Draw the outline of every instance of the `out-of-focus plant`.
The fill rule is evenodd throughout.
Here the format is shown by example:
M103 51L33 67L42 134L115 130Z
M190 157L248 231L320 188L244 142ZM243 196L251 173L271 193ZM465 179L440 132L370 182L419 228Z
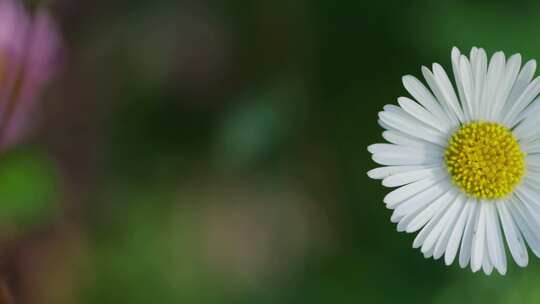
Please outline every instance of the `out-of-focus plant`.
M39 217L53 209L49 204L55 188L54 170L46 160L32 153L7 152L13 145L20 142L31 129L35 121L34 116L37 103L46 84L56 72L58 66L61 42L56 24L44 8L39 8L34 12L27 11L22 3L16 0L0 0L0 151L4 154L0 161L0 226L13 228L21 224L39 221Z
M25 255L23 249L19 255L17 248L22 244L29 233L52 218L58 211L58 177L52 164L38 154L21 152L25 149L12 149L15 145L21 142L35 125L35 116L38 103L46 84L55 74L59 63L60 37L55 22L44 8L38 8L34 11L27 10L19 0L0 0L0 232L0 242L2 242L2 257L10 267L16 267L20 257ZM23 275L13 268L11 272L5 265L0 271L0 303L20 302L18 290L22 290L20 284L10 281L9 277L15 276L24 282Z
M0 236L6 236L5 233L14 233L18 230L27 228L31 228L42 223L43 220L50 218L58 212L59 187L58 182L58 177L54 168L51 163L37 153L31 152L14 151L0 159L0 229L2 232Z
M45 9L39 9L33 14L29 14L20 3L13 0L0 0L0 145L5 147L21 140L24 134L28 132L34 120L32 118L35 105L45 85L55 73L57 66L60 47L60 37L55 23Z

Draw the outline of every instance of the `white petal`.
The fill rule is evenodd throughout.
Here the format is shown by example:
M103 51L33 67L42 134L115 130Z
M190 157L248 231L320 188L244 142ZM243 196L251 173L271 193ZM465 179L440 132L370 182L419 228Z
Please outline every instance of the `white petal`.
M539 170L535 170L535 166L528 167L529 170L526 173L524 177L524 181L528 181L532 183L530 184L534 184L539 185L540 183L540 172L537 171Z
M440 151L444 151L441 147L427 141L422 140L405 134L399 131L395 130L388 130L383 132L382 136L389 142L397 145L415 147L431 149L437 149Z
M443 161L443 155L435 151L394 145L390 144L377 144L370 146L371 151L369 152L373 153L372 158L375 162L381 165L393 166L394 165L430 165L441 164Z
M527 203L528 201L531 205L531 208L536 208L535 212L539 212L537 211L540 210L540 194L529 186L528 183L524 183L515 188L515 192L516 196L522 201ZM528 175L531 175L530 171Z
M439 120L432 114L425 109L414 101L408 98L404 97L398 97L398 103L405 112L422 122L428 125L444 134L448 133L451 128L450 124L445 124Z
M489 202L480 201L479 211L479 215L475 231L472 242L471 263L471 268L473 272L478 271L481 267L483 262L485 250L485 244L486 230L485 232L486 224L487 209L486 205Z
M515 126L512 132L519 142L522 147L526 148L526 146L536 142L540 140L540 130L538 127L538 117L540 117L540 107L537 107L536 112L529 113L531 115L526 117ZM525 111L531 108L536 104L540 105L540 96L535 100L533 105L528 107Z
M413 248L417 248L423 245L426 240L431 234L439 223L446 212L451 205L452 207L452 202L455 201L455 196L454 199L449 203L445 205L441 205L429 221L422 229L418 234L415 239L413 243ZM423 249L424 254L426 250ZM437 231L434 232L437 233Z
M490 259L489 255L486 254L482 262L482 269L486 275L490 276L493 270L493 264L491 260ZM488 252L487 243L485 243L484 246L484 252Z
M397 231L401 232L406 230L408 226L418 215L437 202L440 197L445 195L449 190L451 184L449 180L446 180L435 185L398 205L394 212L393 216L398 219Z
M519 54L515 54L509 59L502 79L499 84L493 106L491 114L491 121L498 121L502 119L501 111L502 111L505 105L511 90L513 87L518 75L521 65L521 57Z
M514 208L518 211L525 223L529 228L533 238L540 242L540 214L538 208L538 202L534 202L529 200L529 198L522 196L516 196L517 198L514 204ZM529 240L526 236L526 238L529 243ZM532 249L532 245L530 244L530 245Z
M471 63L473 71L474 81L474 98L472 104L473 111L471 119L475 120L480 120L482 96L484 89L486 81L487 73L487 58L486 53L483 49L479 49L475 58L471 59Z
M457 253L464 230L467 223L467 220L474 204L476 204L476 201L464 197L463 199L466 199L464 206L461 213L452 230L445 252L445 265L451 265L453 262Z
M454 113L460 122L466 121L462 110L453 87L446 73L442 67L438 63L434 63L432 67L434 77L439 90L443 99L439 100L442 102L446 102Z
M471 62L474 62L476 60L478 53L479 49L476 47L472 47L470 52L469 56L471 60Z
M526 147L522 145L522 151L529 153L526 157L525 162L526 162L527 170L531 169L532 168L540 168L540 154L530 154L530 152L528 152Z
M506 256L505 243L503 237L501 225L500 220L497 213L497 209L495 205L493 208L493 215L495 220L496 226L497 241L499 244L498 249L500 250L498 255L502 257L499 265L496 265L497 269L501 275L505 275L507 270L507 260Z
M434 178L447 170L441 165L440 165L429 168L406 172L393 175L388 177L383 180L382 184L387 187L397 187L405 185L422 179L429 178Z
M377 122L383 129L388 130L392 130L393 128L384 122L379 118L377 121ZM379 112L379 116L380 114L382 112Z
M442 108L449 121L450 125L455 126L459 126L460 122L458 118L446 100L439 86L433 73L426 67L422 65L422 73L428 85L432 91L438 101L439 101Z
M431 168L432 166L423 165L421 166L393 166L379 167L371 170L367 173L370 178L375 179L383 179L393 175L396 174L404 172L422 170L422 169Z
M398 188L387 194L383 200L388 208L392 209L400 203L422 191L436 184L443 179L448 178L446 174L442 174L434 178L427 178Z
M461 196L457 196L459 197L454 202L452 207L445 216L448 216L448 220L445 225L437 242L433 254L434 259L439 259L444 253L448 245L448 242L453 229L455 226L459 216L464 208L465 203L467 198Z
M489 63L486 81L484 90L482 95L480 113L480 118L484 120L490 120L493 118L491 116L492 108L498 86L504 74L505 62L505 58L503 52L496 52L492 57Z
M540 132L537 127L538 121L538 117L528 117L514 128L512 131L513 135L519 140L520 146L524 149L538 138L540 137Z
M472 120L474 116L474 80L473 75L472 68L468 60L465 56L461 56L459 63L458 72L460 73L461 85L463 93L461 98L463 105L464 110L467 120Z
M530 103L540 92L540 77L534 80L529 84L525 90L508 111L504 117L503 123L510 128L514 127L519 121L516 119L519 115Z
M402 220L403 216L399 216L398 214L394 212L391 217L391 219L390 219L392 223L397 223Z
M522 123L534 124L534 122L537 122L537 119L540 114L540 97L537 97L519 114L517 120L516 118L517 123L516 124ZM529 140L531 139L526 139Z
M373 144L368 147L368 151L373 154L395 153L400 154L406 154L410 156L414 156L414 154L422 154L426 156L431 156L435 157L442 158L442 150L437 150L431 149L427 147L417 147L396 145L394 144L378 143L380 144Z
M519 230L516 226L506 206L506 201L500 201L496 203L498 212L501 222L507 243L511 254L515 261L519 266L523 267L527 266L528 262L528 255L524 240L523 239Z
M498 216L496 212L495 202L489 202L486 205L487 209L486 224L486 229L487 243L488 253L491 261L497 270L502 274L506 274L506 258L499 225Z
M521 71L516 81L508 98L508 101L503 112L507 112L513 105L522 94L525 90L532 80L534 76L536 68L536 60L529 60L525 65Z
M443 123L449 125L450 121L444 111L440 104L437 102L435 98L423 84L415 77L410 75L407 75L402 78L403 84L406 89L411 95L411 96L436 117Z
M374 161L382 165L418 165L437 164L441 164L443 160L443 153L439 150L426 148L405 146L390 144L373 144L368 147L368 151L373 154L372 157Z
M540 141L537 141L533 142L520 142L520 146L523 152L527 153L527 155L526 159L528 166L531 159L532 154L539 154L540 152ZM539 165L540 165L540 162L534 162Z
M463 234L462 243L460 248L460 252L459 261L460 267L465 268L469 263L471 256L473 244L473 238L478 220L479 215L480 203L475 199L472 201L475 203L471 206L471 210L468 217L466 226Z
M470 108L469 99L465 95L464 90L464 86L466 85L465 81L470 81L470 79L464 79L461 70L461 59L466 57L462 55L457 47L453 47L451 54L452 68L458 93L459 99L461 101L464 114L465 121L470 120Z
M390 127L392 130L396 130L404 133L410 136L430 142L440 146L444 148L447 142L447 138L441 135L440 132L436 131L430 127L411 117L400 108L398 109L404 113L400 113L398 110L391 112L389 111L379 112L379 116L380 120Z
M525 239L531 250L535 255L540 257L540 241L534 232L534 227L530 227L530 221L526 217L523 206L519 206L523 204L515 199L511 199L505 203L507 203L508 210L518 227L520 231Z
M451 189L451 190L441 196L423 210L417 215L414 215L414 218L410 220L406 227L406 232L410 233L414 232L420 229L434 217L439 211L439 210L444 209L453 202L457 195L457 191Z
M431 203L447 192L452 185L449 179L444 179L430 187L424 191L420 192L417 194L404 201L395 208L395 213L399 216L405 216L423 209L427 205Z

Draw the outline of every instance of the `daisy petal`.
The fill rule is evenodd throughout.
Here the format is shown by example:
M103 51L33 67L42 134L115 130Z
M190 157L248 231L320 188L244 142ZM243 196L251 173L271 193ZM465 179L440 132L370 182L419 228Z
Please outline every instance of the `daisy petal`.
M393 131L394 130L400 131L410 136L433 143L442 147L446 146L446 138L440 134L440 132L436 131L430 127L425 125L419 121L414 119L409 116L404 112L402 113L396 110L391 112L389 111L380 112L379 115L380 120L390 127ZM404 110L398 109L402 112Z
M523 142L520 144L522 151L526 153L527 155L526 159L528 160L527 164L529 164L532 159L530 158L536 155L530 155L533 154L539 154L540 152L540 141L536 141L534 142ZM521 138L516 135L517 139Z
M470 120L471 114L471 109L469 101L470 101L465 94L464 90L464 86L469 83L470 79L464 79L461 70L461 59L466 57L461 55L460 51L457 47L453 47L451 54L452 68L458 93L459 99L462 103L462 107L464 114L464 121Z
M443 180L427 189L408 199L404 201L395 208L395 212L397 216L406 216L412 213L417 213L415 212L420 211L427 205L431 203L447 192L450 187L452 186L450 181L447 179L443 179Z
M522 69L514 85L508 98L508 101L505 107L504 113L508 111L522 94L533 79L536 69L536 65L537 65L535 60L529 60Z
M393 175L388 177L383 180L382 184L386 187L397 187L405 185L422 179L435 177L446 171L446 170L442 165L438 165L431 168L427 168L419 170L405 172Z
M496 203L497 209L501 222L507 243L511 254L516 263L520 266L523 267L527 266L528 262L528 255L525 243L508 210L505 202L500 201Z
M451 126L447 125L441 124L440 120L439 120L425 109L419 105L414 101L408 98L404 97L398 97L398 103L405 112L414 117L420 121L432 127L437 130L441 131L444 134L449 131L450 127Z
M466 226L468 217L471 212L473 204L475 204L475 200L468 199L465 203L461 213L452 230L445 252L445 264L450 266L453 262L460 244L461 239ZM466 199L465 197L462 199Z
M443 148L427 141L422 140L414 137L409 136L399 131L395 130L388 130L384 131L382 135L384 139L391 143L398 145L405 146L416 147L430 149L434 149L439 150L442 154Z
M474 272L478 271L481 267L483 262L485 250L486 227L487 207L488 202L482 200L479 204L479 216L476 225L475 231L472 242L471 263L471 270Z
M464 116L456 97L455 92L452 85L449 80L447 75L443 68L438 64L434 63L432 67L434 72L432 72L424 66L422 69L423 75L433 92L437 98L441 103L444 109L448 112L448 116L454 121L463 122L464 120Z
M471 211L469 214L463 235L462 244L460 248L460 252L459 261L460 267L465 268L469 263L471 256L472 249L473 243L473 236L475 232L476 223L477 223L479 215L479 204L477 200L474 200L471 207Z
M502 111L505 105L509 95L518 76L519 71L521 66L521 56L518 54L514 54L516 55L511 56L507 63L506 68L496 93L496 96L493 103L493 107L491 113L491 120L495 121L499 121L502 117Z
M413 196L422 191L434 185L443 179L447 178L446 174L442 174L434 178L427 178L398 188L387 194L383 200L388 208L392 209L398 204Z
M439 210L444 209L453 202L457 195L456 192L451 190L447 192L437 199L418 214L413 214L414 218L406 225L406 232L411 233L416 231L420 229L430 221L439 211Z
M532 154L534 152L529 152L527 146L522 146L522 150L529 154L526 156L526 160L527 168L529 169L536 168L540 169L540 154L536 153ZM531 148L531 149L535 149L534 148L536 145Z
M492 57L489 63L486 80L485 87L482 95L481 104L482 106L480 110L483 114L479 117L485 120L489 120L492 118L491 115L493 104L493 100L495 99L495 95L500 82L503 77L505 65L505 58L503 52L496 52Z
M487 72L487 55L483 49L479 49L476 57L471 59L471 63L473 72L474 82L474 97L472 103L472 111L473 109L471 120L477 120L481 119L481 106L482 96L486 80Z
M450 121L444 111L440 104L436 101L435 97L429 91L415 76L407 75L403 77L402 81L405 88L411 95L411 96L436 117L443 123L450 126Z
M504 244L503 246L502 241L498 218L496 212L496 208L493 202L487 204L486 229L487 243L488 252L490 259L495 267L503 276L506 272L506 257L504 251Z
M450 207L452 205L451 203L443 206L440 206L433 216L416 237L413 243L413 248L417 248L422 247L422 252L425 253L429 250L428 246L424 246L424 242L430 237L429 243L433 243L437 239L433 240L440 232L438 227L439 222L440 224L441 219ZM450 202L456 201L455 199Z
M472 120L475 112L474 107L474 91L473 74L471 65L468 60L465 56L461 56L459 61L459 65L457 71L460 75L462 91L463 91L461 99L463 104L465 114L468 120Z
M386 178L395 174L411 171L413 171L425 169L432 167L430 166L422 165L424 166L389 166L376 168L369 171L368 172L368 176L373 179L382 179Z
M523 209L520 205L522 203L514 199L512 199L507 202L507 206L510 213L515 222L519 228L520 231L525 239L531 250L535 255L540 257L540 241L534 232L534 228L531 225L531 221L527 218Z
M493 264L491 260L490 259L489 255L486 255L483 260L482 263L482 269L486 275L490 276L493 270ZM487 244L487 243L484 244L485 248L484 251L486 252L488 251Z
M459 196L453 204L454 205L452 211L447 212L448 220L441 234L441 235L437 241L433 255L434 259L439 259L444 254L447 247L453 229L456 225L456 221L457 221L464 208L466 201L466 197Z
M506 114L502 122L510 128L514 127L519 121L516 119L519 115L531 102L540 92L540 77L532 81L512 106Z
M391 144L375 144L368 147L368 151L372 153L372 157L375 162L382 165L415 165L438 164L442 163L442 155L436 151L421 148L400 146Z
M419 153L429 156L437 157L441 158L441 150L434 150L427 147L418 147L396 145L394 144L379 143L377 144L373 144L368 147L368 151L373 154L392 153L414 154Z
M424 191L402 203L394 210L393 216L397 219L399 219L397 228L398 232L405 231L408 225L422 212L438 201L440 197L444 196L448 191L451 186L449 180L438 184L425 191Z

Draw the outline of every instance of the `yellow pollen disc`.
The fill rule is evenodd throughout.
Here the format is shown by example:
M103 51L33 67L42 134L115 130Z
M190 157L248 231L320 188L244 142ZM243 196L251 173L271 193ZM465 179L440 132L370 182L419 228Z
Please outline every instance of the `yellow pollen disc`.
M470 196L477 198L490 200L504 197L510 194L514 188L521 180L525 172L525 155L521 150L517 141L509 129L496 123L484 122L472 122L464 125L453 134L445 151L445 159L448 170L454 183Z

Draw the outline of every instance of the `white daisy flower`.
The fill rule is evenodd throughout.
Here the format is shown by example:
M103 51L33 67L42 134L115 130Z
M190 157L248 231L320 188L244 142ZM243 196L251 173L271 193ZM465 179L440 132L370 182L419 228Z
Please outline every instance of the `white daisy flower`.
M537 63L532 59L521 68L521 56L516 54L507 59L502 51L496 53L488 60L485 50L473 47L468 58L455 47L450 54L457 93L445 71L438 63L433 64L432 70L422 66L422 73L428 85L409 75L403 77L403 85L413 98L398 97L398 105L386 105L379 115L379 123L385 130L382 135L389 143L371 145L368 149L374 161L383 166L367 172L371 178L381 179L384 186L397 188L385 196L384 201L387 207L393 210L391 221L397 224L398 231L418 232L412 247L420 248L425 257L442 258L448 266L457 260L462 268L470 266L473 272L482 269L489 276L495 267L501 275L507 272L506 246L518 266L525 267L528 263L527 244L533 254L540 257L540 130L538 126L540 117L540 77L533 79Z

